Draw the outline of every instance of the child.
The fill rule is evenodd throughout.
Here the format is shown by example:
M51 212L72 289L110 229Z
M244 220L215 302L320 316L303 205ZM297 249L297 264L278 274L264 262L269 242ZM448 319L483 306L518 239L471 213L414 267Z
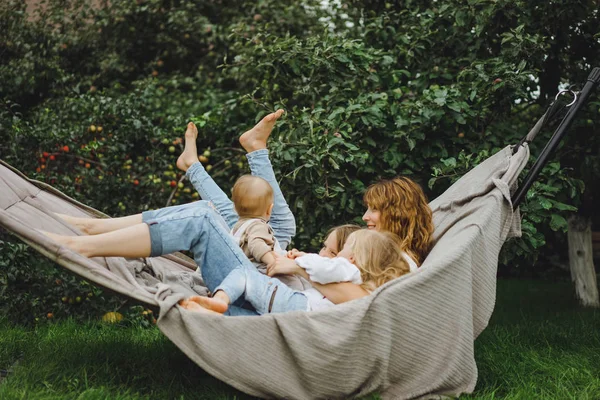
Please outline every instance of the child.
M277 261L268 268L268 275L295 273L311 280L317 288L301 291L292 290L278 280L270 278L245 265L241 265L230 272L215 290L212 299L194 296L179 303L185 308L201 312L225 312L228 306L242 296L254 307L258 314L304 310L302 311L320 310L334 305L317 290L321 285L337 282L351 282L360 286L362 292L359 298L366 295L385 283L409 272L409 267L396 243L397 239L391 233L366 230L359 230L351 234L337 257L328 258L313 254L306 254L298 257L294 260L288 258L275 256Z
M232 191L232 200L235 210L239 216L239 220L233 227L231 232L245 254L257 267L261 272L266 273L266 266L275 260L273 252L283 252L274 237L273 230L268 224L273 206L273 191L269 183L260 177L249 175L244 175L235 182Z
M362 228L360 226L353 224L346 224L331 228L326 234L323 243L323 245L318 254L322 257L332 258L337 256L342 249L350 234ZM287 252L287 257L293 259L306 254L294 248Z
M232 201L239 219L232 228L231 233L243 252L261 273L266 274L267 266L275 261L275 254L285 255L275 236L272 228L268 223L273 207L273 190L270 184L262 178L250 175L244 175L237 180L232 189ZM291 276L281 276L280 280L292 288L301 290L311 285L299 277Z

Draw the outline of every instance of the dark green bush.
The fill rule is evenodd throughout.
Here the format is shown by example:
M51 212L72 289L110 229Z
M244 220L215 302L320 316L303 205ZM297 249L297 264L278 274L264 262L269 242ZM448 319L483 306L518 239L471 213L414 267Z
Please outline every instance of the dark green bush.
M72 275L66 274L64 270L58 269L54 263L41 257L27 246L4 234L0 234L0 296L3 305L0 311L0 316L23 324L39 323L57 318L74 317L97 317L110 310L119 307L119 300L111 295L106 296L100 289Z

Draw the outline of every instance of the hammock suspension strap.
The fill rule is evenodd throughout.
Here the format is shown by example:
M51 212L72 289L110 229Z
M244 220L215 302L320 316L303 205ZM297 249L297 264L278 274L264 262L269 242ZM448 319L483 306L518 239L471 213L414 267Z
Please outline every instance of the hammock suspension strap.
M573 121L577 112L586 102L591 93L600 82L600 68L596 67L591 71L583 88L580 92L575 92L571 90L564 90L559 92L550 107L538 121L529 133L514 147L513 152L516 152L521 145L531 142L542 128L559 112L568 107L568 110L549 141L540 154L521 185L513 195L512 198L513 208L516 209L535 180L566 133ZM561 107L559 100L565 92L573 94L573 100L568 104Z

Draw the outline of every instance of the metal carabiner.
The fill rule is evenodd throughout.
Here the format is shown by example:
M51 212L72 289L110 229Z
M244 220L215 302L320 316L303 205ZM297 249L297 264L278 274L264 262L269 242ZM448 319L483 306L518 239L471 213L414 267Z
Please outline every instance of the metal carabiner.
M555 101L558 100L558 97L563 94L566 93L570 93L573 95L573 99L572 102L566 105L565 106L565 107L569 107L573 105L577 100L577 92L574 91L570 89L566 89L568 90L563 90L559 91L555 97Z

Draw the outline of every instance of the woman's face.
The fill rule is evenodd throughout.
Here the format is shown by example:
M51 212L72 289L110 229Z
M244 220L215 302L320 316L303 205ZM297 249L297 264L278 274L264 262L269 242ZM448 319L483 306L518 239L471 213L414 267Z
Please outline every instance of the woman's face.
M380 211L372 209L370 206L365 213L362 218L365 223L367 224L367 228L370 229L379 230L380 221L381 213Z
M323 246L318 255L322 257L332 258L337 256L339 249L337 249L337 236L334 230L326 239L323 244Z

